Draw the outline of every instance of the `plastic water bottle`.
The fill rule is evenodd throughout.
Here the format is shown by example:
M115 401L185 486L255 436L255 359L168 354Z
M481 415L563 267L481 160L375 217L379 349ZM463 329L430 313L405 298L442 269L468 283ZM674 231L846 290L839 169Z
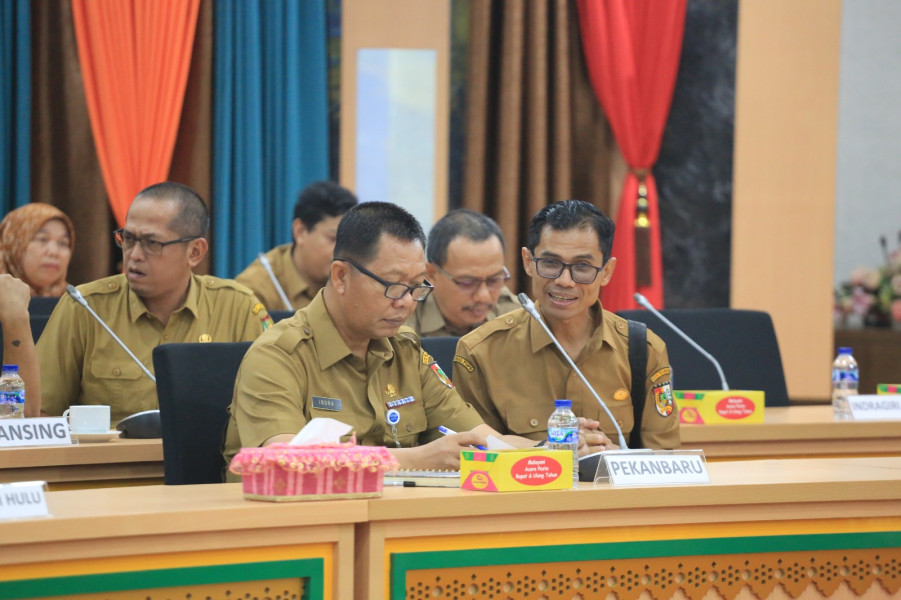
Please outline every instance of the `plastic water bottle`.
M19 375L17 365L3 365L0 377L0 418L4 419L9 418L24 418L25 414L25 387L24 382Z
M572 400L558 399L555 403L555 409L548 420L548 437L547 448L552 449L573 451L573 488L578 487L579 475L578 450L579 444L579 436L578 419L572 411Z
M852 415L848 399L848 395L856 395L858 391L859 373L858 365L852 354L851 347L840 347L838 355L833 364L832 371L832 403L834 420L852 420Z

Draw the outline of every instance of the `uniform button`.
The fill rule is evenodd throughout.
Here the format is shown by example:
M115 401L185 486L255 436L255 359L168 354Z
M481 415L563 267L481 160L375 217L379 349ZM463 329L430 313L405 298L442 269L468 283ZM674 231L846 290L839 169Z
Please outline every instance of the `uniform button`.
M303 331L306 335L310 335L311 334L311 330L307 327L305 327L304 326Z
M168 340L168 334L164 334L162 337L163 340Z
M121 374L121 370L118 368L114 368L113 370L113 374L114 376L118 376Z
M411 424L407 424L406 427L407 432L411 432L412 430L412 426Z
M508 324L512 324L513 322L513 318L511 317L507 317L506 322Z
M617 422L617 424L621 427L623 426L624 422L622 420L618 419Z
M109 283L108 284L108 288L114 288L115 286L115 284L111 282Z
M617 326L619 329L623 329L625 325L625 324L621 322L617 324Z
M530 424L533 428L534 427L538 426L539 422L538 419L533 418L533 419L530 420Z

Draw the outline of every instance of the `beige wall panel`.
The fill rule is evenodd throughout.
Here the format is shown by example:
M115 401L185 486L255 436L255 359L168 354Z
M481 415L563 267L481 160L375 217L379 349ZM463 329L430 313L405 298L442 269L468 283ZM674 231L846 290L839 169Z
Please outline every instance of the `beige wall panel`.
M830 394L829 372L833 349L832 295L836 149L838 107L841 0L741 0L739 11L736 93L731 301L733 307L767 310L773 317L785 366L789 396L794 399L826 399Z
M344 186L355 190L356 159L357 65L357 50L364 48L431 49L437 52L437 71L435 121L435 215L437 219L448 211L448 166L450 103L449 97L450 75L450 0L342 0L341 84L340 183ZM428 230L432 223L423 223L423 227Z

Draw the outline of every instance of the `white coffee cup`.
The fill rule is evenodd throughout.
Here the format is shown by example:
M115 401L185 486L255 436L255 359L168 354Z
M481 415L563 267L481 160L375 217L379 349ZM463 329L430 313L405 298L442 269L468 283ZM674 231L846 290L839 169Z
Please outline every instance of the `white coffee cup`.
M64 411L62 416L68 419L70 431L75 434L96 433L105 433L109 431L111 422L110 413L110 407L106 405L75 405Z

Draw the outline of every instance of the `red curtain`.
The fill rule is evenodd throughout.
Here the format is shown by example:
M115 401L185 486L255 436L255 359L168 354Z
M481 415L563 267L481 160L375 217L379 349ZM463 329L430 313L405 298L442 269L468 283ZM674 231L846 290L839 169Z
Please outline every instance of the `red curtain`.
M109 200L118 224L122 227L130 203L136 193L146 186L167 179L175 143L190 64L200 0L72 0L73 16L87 104L96 148Z
M578 0L579 18L585 57L594 90L604 109L622 153L630 169L625 181L616 220L617 227L612 253L617 259L616 273L603 292L604 309L614 311L638 307L632 296L636 291L644 294L655 307L663 307L662 264L657 190L651 170L657 158L675 83L681 49L687 0Z

